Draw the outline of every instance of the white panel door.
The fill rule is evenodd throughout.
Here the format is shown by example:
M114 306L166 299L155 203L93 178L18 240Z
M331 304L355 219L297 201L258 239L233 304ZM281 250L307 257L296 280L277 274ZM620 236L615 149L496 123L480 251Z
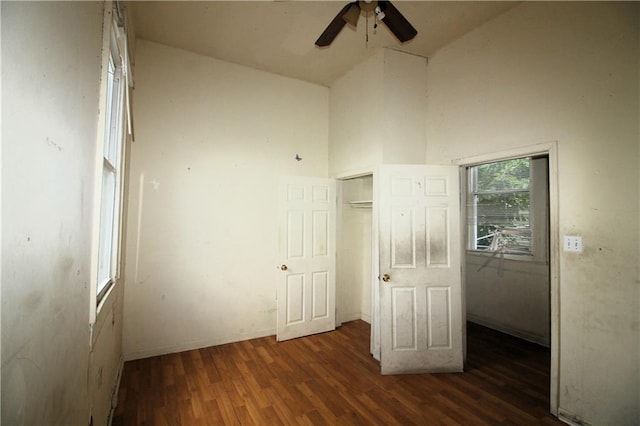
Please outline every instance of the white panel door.
M381 166L378 177L379 214L380 327L381 369L383 374L434 372L456 372L463 370L463 323L461 277L460 197L458 168L454 166L389 166Z
M281 341L335 329L335 230L336 206L335 181L329 179L301 177L283 177L280 184L279 205L279 254L280 260L277 293L277 340Z

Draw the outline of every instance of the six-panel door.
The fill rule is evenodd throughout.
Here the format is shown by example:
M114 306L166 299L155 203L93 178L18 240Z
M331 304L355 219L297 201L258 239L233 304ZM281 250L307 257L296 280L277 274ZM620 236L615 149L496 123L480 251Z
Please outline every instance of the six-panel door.
M319 178L295 177L286 177L281 180L279 197L280 251L279 256L282 262L280 266L277 293L277 340L281 341L335 329L335 212L336 208L335 181Z
M462 338L461 277L460 200L458 168L453 166L417 166L381 166L379 173L379 250L380 286L380 314L381 369L384 374L463 371Z

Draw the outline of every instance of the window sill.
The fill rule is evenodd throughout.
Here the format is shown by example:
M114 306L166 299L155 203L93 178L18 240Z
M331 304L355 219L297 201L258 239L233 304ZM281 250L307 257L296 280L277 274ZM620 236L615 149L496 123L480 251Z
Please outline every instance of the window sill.
M99 337L103 327L108 322L108 318L113 314L113 308L116 298L116 293L114 290L117 286L117 280L112 284L110 284L104 295L96 308L96 316L95 321L91 328L91 346L95 345Z
M116 286L116 281L118 280L109 280L110 282L106 285L106 289L99 302L98 303L96 310L96 314L99 315L102 308L106 303L110 297L111 293L112 293L115 286Z
M466 250L466 256L473 256L479 258L487 258L494 257L497 259L502 259L519 262L544 265L548 264L548 261L545 259L540 259L540 258L530 254L518 254L494 252L473 250Z

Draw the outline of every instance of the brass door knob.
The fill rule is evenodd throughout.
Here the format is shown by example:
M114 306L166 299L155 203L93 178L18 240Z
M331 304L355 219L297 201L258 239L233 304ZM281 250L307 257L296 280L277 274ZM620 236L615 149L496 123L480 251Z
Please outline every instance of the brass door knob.
M281 270L284 271L288 270L288 269L287 265L283 264L280 267Z
M382 281L385 282L389 282L390 280L390 275L388 274L383 274L382 277Z

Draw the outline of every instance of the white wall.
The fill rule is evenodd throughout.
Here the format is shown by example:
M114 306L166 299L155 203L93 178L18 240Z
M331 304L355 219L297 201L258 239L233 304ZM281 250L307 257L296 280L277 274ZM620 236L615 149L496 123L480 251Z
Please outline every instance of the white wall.
M524 3L458 40L436 54L428 66L427 162L449 164L456 159L497 152L538 142L558 141L560 235L582 235L585 249L582 254L560 253L560 410L568 417L591 424L640 424L639 293L639 239L628 237L638 235L640 212L638 202L639 105L638 101L639 9L635 3Z
M93 412L95 424L106 424L114 382L121 361L121 286L117 287L98 319L100 331L95 331L92 348L89 329L90 297L94 171L101 62L103 5L99 2L61 3L10 2L2 4L2 316L2 423L7 425L36 424L87 425Z
M424 158L426 146L426 134L424 121L427 105L427 59L389 49L385 49L383 53L383 81L382 86L375 89L384 91L381 108L382 112L379 123L371 122L370 126L383 135L383 148L382 163L389 164L421 164Z
M360 319L371 323L371 258L372 212L370 208L352 208L344 205L341 210L342 231L339 237L342 241L342 249L339 253L340 271L340 278L336 290L338 317L339 323Z
M380 130L382 113L383 92L384 52L380 51L334 82L330 90L329 127L329 174L334 177L342 173L364 169L372 170L374 166L382 163L383 147L383 135Z
M545 262L522 261L498 256L491 258L481 255L469 253L466 255L465 274L465 289L467 320L481 324L527 340L547 346L551 345L550 326L550 308L549 265Z
M136 141L132 146L124 327L124 352L127 359L137 358L274 334L276 322L275 298L278 260L277 193L280 175L327 176L328 100L329 90L323 87L266 73L145 41L139 39L136 50L136 76L135 109ZM303 161L294 160L297 153Z
M426 137L424 123L424 117L426 113L426 59L388 49L384 49L377 53L335 81L330 90L330 106L329 167L330 175L335 176L352 171L371 170L379 164L414 164L422 162L424 157Z

